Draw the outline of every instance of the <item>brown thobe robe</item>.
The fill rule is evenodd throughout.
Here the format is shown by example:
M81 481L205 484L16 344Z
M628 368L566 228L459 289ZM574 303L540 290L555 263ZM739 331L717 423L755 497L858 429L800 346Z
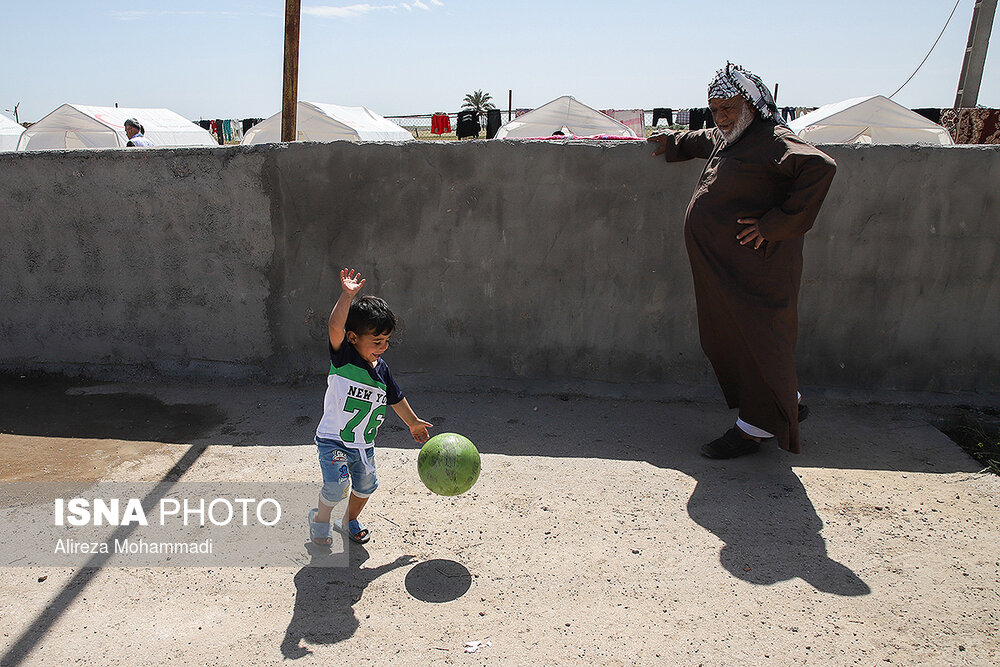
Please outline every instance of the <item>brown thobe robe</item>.
M812 227L837 169L834 161L786 128L758 117L730 147L717 129L668 133L665 156L668 162L700 158L708 160L686 212L685 240L693 275L701 345L713 367L730 408L739 408L740 419L775 435L781 448L796 453L801 451L798 423L797 378L793 354L797 335L797 304L802 268L803 235ZM759 229L766 242L756 251L751 243L741 246L736 236L747 227L736 221L741 218L759 218Z

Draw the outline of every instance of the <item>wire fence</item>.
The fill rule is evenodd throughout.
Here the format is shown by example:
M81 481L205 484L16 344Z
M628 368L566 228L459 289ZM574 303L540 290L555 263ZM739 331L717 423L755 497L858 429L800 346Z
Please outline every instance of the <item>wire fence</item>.
M451 132L439 134L432 132L432 117L436 114L418 114L416 115L386 116L386 118L412 133L416 139L457 139L455 132L457 125L457 114L449 114L449 123L451 128Z

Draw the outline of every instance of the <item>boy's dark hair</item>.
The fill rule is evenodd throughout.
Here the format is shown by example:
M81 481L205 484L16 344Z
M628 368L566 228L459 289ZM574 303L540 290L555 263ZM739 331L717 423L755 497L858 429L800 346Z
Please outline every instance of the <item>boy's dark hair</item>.
M392 333L397 323L395 316L384 299L376 296L365 295L357 298L351 304L345 325L345 329L359 335L370 333L374 335L383 335Z

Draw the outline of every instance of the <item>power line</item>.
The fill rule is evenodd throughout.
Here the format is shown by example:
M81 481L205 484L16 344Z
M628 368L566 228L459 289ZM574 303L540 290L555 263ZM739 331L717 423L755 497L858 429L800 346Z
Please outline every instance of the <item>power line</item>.
M926 61L938 43L941 37L944 33L950 22L961 0L957 0L944 26L928 52L916 69L910 76L889 98L890 99L909 83Z

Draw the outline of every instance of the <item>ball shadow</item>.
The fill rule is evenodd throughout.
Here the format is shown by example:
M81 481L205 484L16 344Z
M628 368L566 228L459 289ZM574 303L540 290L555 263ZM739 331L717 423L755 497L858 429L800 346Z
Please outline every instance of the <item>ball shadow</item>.
M405 586L411 596L424 602L439 603L452 601L463 596L471 587L472 577L469 571L462 565L454 561L443 559L435 559L418 564L409 570L405 579Z

